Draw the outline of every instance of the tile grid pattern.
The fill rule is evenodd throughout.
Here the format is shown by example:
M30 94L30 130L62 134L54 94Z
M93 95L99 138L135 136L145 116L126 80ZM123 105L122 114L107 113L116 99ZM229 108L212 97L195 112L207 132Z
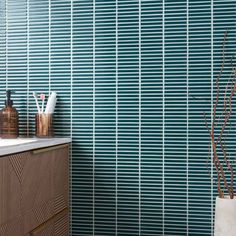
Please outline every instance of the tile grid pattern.
M5 13L1 12L1 33L0 78L1 92L7 87L16 90L15 104L21 112L21 134L33 134L34 115L36 111L31 91L56 90L60 95L55 118L55 134L73 137L71 172L72 191L71 198L72 206L71 227L72 235L110 235L142 235L146 236L169 235L210 235L213 231L213 205L216 192L205 166L208 151L206 134L201 113L211 107L214 96L213 81L219 68L221 53L219 49L225 28L235 26L235 1L230 0L222 1L204 0L200 2L189 0L176 2L171 0L148 1L114 0L109 1L97 0L41 0L37 1L31 0L11 0L0 0L1 6ZM1 93L0 98L5 96Z
M26 45L27 49L26 54L26 64L27 68L26 77L26 96L27 100L26 101L26 135L29 136L29 96L30 96L29 92L30 86L29 88L30 83L29 60L29 55L30 57L29 50L30 46L29 41L30 28L29 15L29 1L31 0L26 0L26 6L27 4L26 11L26 30L27 36L26 41L27 41Z
M186 234L189 235L189 0L187 0L186 3L186 173L186 184L187 182L186 191L186 224L187 228L186 230Z
M118 7L118 0L116 0L115 5L115 235L118 235L118 225L117 221L118 217L118 145L119 147L118 142L119 139L118 134L118 124L119 126L118 119L118 109L119 105L118 100L119 99L118 94L118 84L119 86L118 80L119 76L118 71L118 58L119 60L118 53L118 42L119 44L118 37L118 14L119 16Z
M162 235L165 235L165 0L162 0Z
M214 96L213 91L214 93L214 62L213 64L214 56L214 0L211 0L211 109L213 106L213 102ZM213 217L214 211L214 196L215 198L213 191L214 183L212 178L211 181L211 214ZM215 218L211 217L211 235L214 235L214 219ZM211 176L213 176L213 163L211 163ZM211 117L211 125L213 122L213 117ZM211 150L211 158L213 155L213 150Z
M141 183L142 173L141 173L142 149L142 118L141 120L142 114L142 66L142 61L141 63L142 57L142 51L141 32L142 28L141 15L142 10L141 1L139 1L138 4L138 18L139 16L138 23L138 39L139 37L138 44L138 87L138 95L139 93L138 101L139 105L138 110L138 156L138 185L139 187L138 192L139 190L138 197L139 201L138 203L139 213L138 211L139 217L138 222L139 228L138 233L140 236L142 232L141 229L142 210L141 207L142 192Z
M93 235L95 235L95 183L95 171L96 165L95 167L96 145L96 36L95 38L96 30L96 3L97 2L93 1L93 33L92 31L93 35L92 34L93 40L93 76L92 74L93 80L93 131L92 129L93 137L92 135L93 141L93 212L92 225Z

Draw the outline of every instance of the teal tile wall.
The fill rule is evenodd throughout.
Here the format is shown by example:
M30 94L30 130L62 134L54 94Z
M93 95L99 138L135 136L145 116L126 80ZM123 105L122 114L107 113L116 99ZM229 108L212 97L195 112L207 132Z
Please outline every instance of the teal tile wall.
M69 136L73 137L71 176L71 236L130 236L187 235L191 236L213 235L213 206L216 192L206 167L208 151L208 137L204 126L202 112L210 109L214 95L213 80L218 71L221 57L220 47L225 29L230 28L229 38L232 43L235 39L235 0L184 0L180 1L168 0L107 0L0 0L0 106L3 106L5 88L15 89L14 101L21 115L21 135L34 135L34 116L36 110L31 91L58 91L59 99L55 114L55 135ZM232 142L230 149L236 144Z

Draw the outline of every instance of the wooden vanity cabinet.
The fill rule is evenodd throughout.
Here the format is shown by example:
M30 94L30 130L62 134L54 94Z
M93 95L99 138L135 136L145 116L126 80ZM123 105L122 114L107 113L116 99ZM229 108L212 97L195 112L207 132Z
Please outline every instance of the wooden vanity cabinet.
M68 236L69 226L68 210L69 206L69 146L66 144L44 148L7 156L0 158L0 236L49 236Z

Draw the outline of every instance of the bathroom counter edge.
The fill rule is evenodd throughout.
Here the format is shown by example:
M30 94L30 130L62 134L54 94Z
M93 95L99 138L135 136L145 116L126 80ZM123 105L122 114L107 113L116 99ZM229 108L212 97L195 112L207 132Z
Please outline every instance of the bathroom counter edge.
M29 143L17 144L19 145L6 146L0 147L0 158L5 156L17 153L28 151L36 149L45 148L58 145L64 144L71 143L71 138L46 138L44 139L32 138L37 141L34 141Z

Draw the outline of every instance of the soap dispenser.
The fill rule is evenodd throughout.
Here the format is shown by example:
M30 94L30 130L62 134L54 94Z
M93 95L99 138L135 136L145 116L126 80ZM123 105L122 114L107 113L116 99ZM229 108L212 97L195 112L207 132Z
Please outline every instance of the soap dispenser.
M7 90L6 93L6 97L5 106L0 112L0 130L1 138L17 138L19 134L19 126L18 122L19 118L18 119L18 114L17 110L13 107L13 102L11 99L12 90Z

